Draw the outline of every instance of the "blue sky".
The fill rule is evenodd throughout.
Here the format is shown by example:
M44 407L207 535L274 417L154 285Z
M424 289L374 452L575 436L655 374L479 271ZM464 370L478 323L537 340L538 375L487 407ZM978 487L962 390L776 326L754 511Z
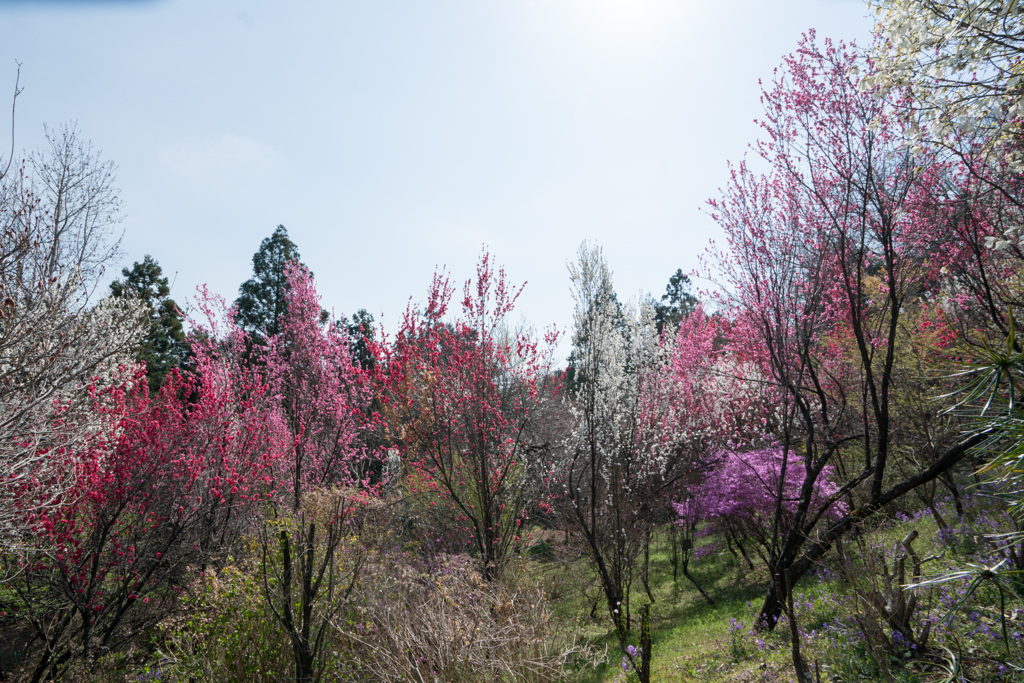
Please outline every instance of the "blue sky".
M251 255L278 224L285 224L318 282L325 306L342 314L364 307L393 329L409 299L422 300L435 267L445 265L458 281L470 276L484 243L515 282L529 281L517 310L536 326L570 327L572 306L566 265L584 238L602 244L622 299L650 291L659 297L676 267L691 271L717 227L700 209L727 179L727 161L740 159L757 134L759 85L809 27L821 36L867 43L872 23L863 0L430 0L342 2L294 2L170 0L92 2L0 1L0 93L13 89L17 60L23 64L16 122L16 149L35 149L43 140L43 126L76 121L82 134L116 164L125 212L122 262L110 266L110 278L148 252L174 281L173 296L183 304L201 282L231 300L251 273Z

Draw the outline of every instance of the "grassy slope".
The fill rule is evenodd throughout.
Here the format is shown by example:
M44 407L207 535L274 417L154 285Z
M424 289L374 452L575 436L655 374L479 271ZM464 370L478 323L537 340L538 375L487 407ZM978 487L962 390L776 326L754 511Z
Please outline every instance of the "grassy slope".
M744 621L748 632L765 587L766 573L755 564L754 572L725 553L691 565L691 572L716 604L710 607L694 586L680 574L674 583L666 541L662 540L651 550L652 589L655 599L652 615L652 633L655 645L652 662L653 681L763 680L759 672L764 668L772 670L788 668L788 650L781 653L771 645L763 652L755 648L747 635L734 647L729 631L730 619ZM607 648L606 664L597 671L581 677L579 681L589 683L623 680L618 644L592 572L583 558L571 560L568 570L561 562L535 563L532 567L544 580L558 615L566 626L574 629L600 649ZM633 586L633 614L647 598L641 586ZM776 634L771 634L768 642L782 641Z
M753 571L726 551L691 564L691 571L716 603L711 607L682 575L673 583L666 539L659 539L651 555L654 598L652 631L654 643L653 681L788 681L793 678L787 628L782 625L771 634L755 633L750 629L768 579L765 570L756 563ZM850 585L835 578L836 561L834 552L821 576L808 576L795 590L800 629L811 636L802 643L806 660L820 662L824 680L881 680L882 674L854 640L838 641L824 635L823 629L858 601ZM591 570L582 557L562 562L532 562L530 570L544 582L561 621L600 649L607 648L605 664L595 672L580 674L581 683L601 683L630 680L623 674L619 649ZM931 575L978 560L978 556L939 543L935 521L926 513L913 518L879 523L862 537L867 547L893 549L914 528L920 535L914 549L922 556L943 553L943 558L925 567ZM1011 642L1011 652L1007 655L1000 640L990 637L957 635L969 662L974 661L974 680L1015 680L990 674L1004 660L1021 661L1021 647ZM999 628L991 616L997 603L995 592L980 592L970 611L990 615L987 622ZM937 620L945 612L936 593L929 602L932 617ZM642 587L636 585L632 597L634 614L646 599ZM957 632L968 633L967 615L957 620ZM963 586L949 585L947 594L956 594ZM949 509L946 519L956 526L956 515ZM936 667L924 680L939 680ZM828 661L838 662L839 669L825 665ZM858 563L856 573L866 574L864 567ZM911 678L896 671L899 680ZM936 636L930 642L943 644ZM937 659L943 652L934 650Z

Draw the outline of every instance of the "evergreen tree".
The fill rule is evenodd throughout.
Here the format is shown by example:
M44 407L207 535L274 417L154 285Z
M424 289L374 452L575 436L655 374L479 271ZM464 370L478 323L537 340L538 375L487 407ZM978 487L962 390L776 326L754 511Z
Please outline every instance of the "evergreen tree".
M161 266L149 255L145 255L143 262L135 262L131 269L125 268L121 271L123 279L112 282L110 288L112 296L132 298L143 303L149 319L147 334L135 351L136 358L145 363L148 383L151 392L156 392L162 385L165 377L172 368L180 366L187 357L189 352L185 340L181 318L176 303L169 297L170 289L167 277L163 276Z
M375 336L373 324L374 320L373 316L364 309L360 309L350 318L345 316L336 323L339 332L343 333L347 338L352 360L359 366L366 370L371 369L376 363L371 349Z
M263 240L258 251L253 256L253 276L239 287L239 295L234 304L237 326L251 334L256 343L263 344L280 331L280 323L286 311L285 291L286 287L285 267L291 261L299 261L300 255L297 247L289 238L286 228L279 224L271 236Z
M670 333L675 333L682 319L694 311L699 301L690 291L691 283L689 277L683 273L681 269L677 269L676 273L671 277L665 293L661 298L661 303L654 303L656 325L659 333L663 332L667 324Z

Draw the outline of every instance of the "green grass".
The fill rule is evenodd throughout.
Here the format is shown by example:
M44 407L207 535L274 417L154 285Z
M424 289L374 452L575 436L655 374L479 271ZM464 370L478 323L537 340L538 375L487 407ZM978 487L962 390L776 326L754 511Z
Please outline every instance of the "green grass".
M753 571L726 551L692 562L690 570L716 604L710 607L694 586L681 575L673 582L666 535L657 538L651 550L653 655L651 680L661 682L789 681L793 679L788 627L782 624L770 634L751 630L767 584L767 572L757 562ZM882 680L879 666L855 635L834 640L825 632L837 617L849 618L859 599L852 586L840 578L835 550L826 557L825 565L832 573L805 576L794 591L801 631L812 636L802 638L801 646L806 661L818 664L824 681ZM606 683L636 680L623 674L620 649L598 584L585 556L567 557L564 549L556 549L550 558L529 560L526 570L545 586L561 628L570 629L591 645L607 652L599 669L579 673L579 683ZM853 575L861 582L870 571L862 556L863 548L885 551L888 556L913 529L920 534L913 547L920 557L945 552L941 560L925 565L925 575L934 575L970 561L970 557L938 543L937 524L928 513L911 519L885 521L883 516L864 528L862 547L853 539L846 539L846 549L853 562ZM1009 654L999 640L971 634L972 623L964 616L954 619L955 642L963 644L963 655L974 680L989 681L1003 680L995 672L1002 663L1024 663L1022 648L1014 643ZM942 679L941 662L954 641L950 635L933 636L927 663L909 665L909 658L890 660L893 680L937 681ZM996 600L994 591L980 591L971 609L990 620ZM936 621L947 612L934 594L920 609ZM637 580L630 596L634 616L648 597ZM743 629L730 634L731 619L743 623ZM958 523L954 511L942 512L951 525Z
M726 553L709 557L698 563L691 562L690 571L716 604L709 606L698 591L680 572L676 582L673 578L666 538L658 538L652 548L650 560L654 601L652 609L652 681L693 681L742 680L761 671L775 671L788 665L788 650L782 653L780 634L769 634L763 650L748 635L766 586L766 573L756 565L753 571ZM542 580L563 627L573 629L596 648L608 650L603 666L578 678L581 683L601 683L626 680L621 667L622 654L595 576L584 557L531 562L528 569ZM631 591L631 610L635 619L640 606L649 600L638 580ZM728 632L732 618L745 623L744 635L735 642Z

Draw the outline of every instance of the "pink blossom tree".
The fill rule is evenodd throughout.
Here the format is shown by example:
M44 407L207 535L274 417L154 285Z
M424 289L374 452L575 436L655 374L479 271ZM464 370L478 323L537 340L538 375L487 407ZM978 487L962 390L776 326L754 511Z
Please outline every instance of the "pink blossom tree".
M716 494L716 489L705 485L713 473L721 453L734 450L755 450L771 443L770 435L777 419L774 408L777 404L777 390L766 378L766 370L739 353L729 343L735 327L723 316L708 316L700 306L683 318L675 335L663 338L661 342L666 354L666 362L655 368L646 386L640 411L647 423L646 430L658 440L657 449L663 453L688 453L687 469L680 483L669 494L678 515L673 543L680 542L675 566L681 564L684 576L700 590L708 602L713 602L689 571L689 562L694 553L697 530L706 521L705 498ZM737 540L726 531L727 542Z
M303 490L334 485L347 487L371 485L367 463L373 456L366 448L362 437L370 422L369 406L371 397L368 374L353 362L347 339L335 325L321 319L320 298L316 291L312 275L294 260L285 267L285 311L279 323L280 331L270 339L264 358L270 391L278 398L282 421L288 432L293 510L300 508Z
M842 534L887 503L939 475L962 459L972 442L952 443L929 464L891 485L886 479L899 426L894 425L892 403L903 317L922 295L916 279L932 233L924 211L938 189L942 170L926 153L917 156L902 143L911 123L899 92L883 96L857 88L856 67L866 67L853 49L827 42L822 50L811 37L805 38L796 53L786 58L773 84L762 93L764 138L756 148L768 170L761 176L744 163L735 169L722 198L710 202L712 214L726 232L728 252L711 251L726 292L721 302L737 325L732 342L738 353L757 360L779 392L778 418L772 431L783 454L766 550L772 579L760 616L772 628L789 589ZM867 489L848 512L811 535L837 499ZM784 482L791 481L790 467L800 472L800 493L793 509L787 509ZM817 493L828 466L838 473L835 492L823 498Z

